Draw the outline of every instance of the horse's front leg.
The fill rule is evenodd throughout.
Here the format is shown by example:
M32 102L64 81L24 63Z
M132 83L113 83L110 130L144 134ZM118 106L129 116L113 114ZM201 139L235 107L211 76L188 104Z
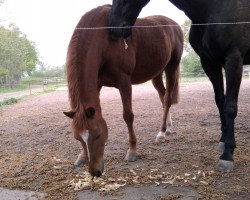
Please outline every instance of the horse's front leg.
M224 151L223 152L218 163L217 168L219 171L228 172L232 171L234 162L233 161L233 156L234 150L236 146L234 130L234 121L237 115L237 110L238 96L242 77L243 61L242 56L239 50L237 49L232 49L231 51L226 58L225 68L226 80L226 97L224 105L224 115L226 123L225 145Z
M74 163L75 166L78 166L82 164L87 164L89 161L87 147L85 143L82 139L82 138L75 134L74 135L75 139L76 139L81 142L83 149L79 155L78 156L75 162Z
M123 107L123 117L127 125L129 134L129 148L125 157L125 160L130 161L136 161L138 158L137 150L136 143L137 145L137 140L135 135L133 127L134 115L132 109L132 88L130 80L123 80L121 84L120 83L119 91L121 96Z

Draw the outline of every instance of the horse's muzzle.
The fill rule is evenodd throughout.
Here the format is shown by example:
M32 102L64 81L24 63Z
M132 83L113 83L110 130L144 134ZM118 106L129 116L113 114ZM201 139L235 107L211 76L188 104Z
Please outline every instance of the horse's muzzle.
M112 28L111 30L110 28L109 34L112 41L117 41L119 37L118 35L120 34L117 34L116 30Z
M95 177L100 177L102 174L104 170L104 162L102 159L99 164L99 165L98 169L94 169L96 170L90 172L90 173L93 177L97 176Z

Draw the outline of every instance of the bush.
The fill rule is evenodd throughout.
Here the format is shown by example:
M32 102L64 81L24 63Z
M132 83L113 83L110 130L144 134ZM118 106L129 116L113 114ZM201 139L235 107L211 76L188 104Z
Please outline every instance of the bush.
M0 106L11 105L16 104L18 101L19 100L15 98L12 98L5 100L1 102L0 101Z
M195 76L199 75L204 74L204 72L201 65L199 56L193 51L186 56L182 59L182 69L184 73L184 76L186 73L186 76Z

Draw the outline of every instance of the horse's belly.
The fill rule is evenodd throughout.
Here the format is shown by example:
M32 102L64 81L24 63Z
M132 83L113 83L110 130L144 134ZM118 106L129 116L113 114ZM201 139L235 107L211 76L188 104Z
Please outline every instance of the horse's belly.
M151 65L151 67L142 67L138 69L135 68L135 69L131 77L131 80L132 84L139 84L144 83L154 78L163 72L165 68L165 65L159 66L159 65L157 66Z

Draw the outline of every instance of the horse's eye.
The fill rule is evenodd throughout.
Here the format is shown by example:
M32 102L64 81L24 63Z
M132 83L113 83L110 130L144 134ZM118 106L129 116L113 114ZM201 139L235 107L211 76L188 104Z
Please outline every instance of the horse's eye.
M95 113L95 109L92 107L90 107L85 110L85 114L87 118L92 118L93 117Z

